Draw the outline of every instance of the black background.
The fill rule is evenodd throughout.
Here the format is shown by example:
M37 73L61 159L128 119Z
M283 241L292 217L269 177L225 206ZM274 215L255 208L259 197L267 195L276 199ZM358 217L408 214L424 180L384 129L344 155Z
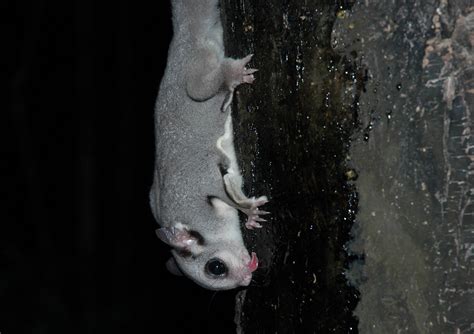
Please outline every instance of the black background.
M170 9L167 1L157 0L149 2L125 1L104 2L87 0L63 1L29 1L4 1L1 5L3 52L2 76L5 80L1 110L2 186L2 203L0 229L0 330L1 334L20 333L222 333L233 332L233 299L236 292L209 292L182 278L167 274L164 263L169 255L168 250L155 236L156 226L148 205L148 195L153 169L153 107L161 76L165 67L167 50L171 35Z

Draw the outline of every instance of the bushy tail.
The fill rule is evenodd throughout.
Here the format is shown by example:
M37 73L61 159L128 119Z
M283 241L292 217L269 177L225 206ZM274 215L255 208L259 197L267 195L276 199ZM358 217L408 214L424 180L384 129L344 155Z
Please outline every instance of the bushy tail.
M220 19L219 0L172 0L173 23L175 30L188 29L198 34L200 29L207 29L211 26L220 23Z

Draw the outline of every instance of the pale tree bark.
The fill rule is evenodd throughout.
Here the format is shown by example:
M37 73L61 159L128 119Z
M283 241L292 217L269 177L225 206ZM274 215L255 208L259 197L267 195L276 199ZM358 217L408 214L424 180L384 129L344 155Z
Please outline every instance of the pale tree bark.
M474 329L473 265L474 257L474 214L473 195L474 165L471 110L474 98L474 8L469 0L387 1L316 1L304 0L259 2L226 0L222 4L225 12L226 48L230 56L243 56L248 53L256 53L252 65L260 70L254 86L241 88L234 104L236 138L248 193L269 195L272 220L260 231L246 233L246 243L260 255L262 265L254 287L240 293L237 300L236 321L240 333L471 333Z

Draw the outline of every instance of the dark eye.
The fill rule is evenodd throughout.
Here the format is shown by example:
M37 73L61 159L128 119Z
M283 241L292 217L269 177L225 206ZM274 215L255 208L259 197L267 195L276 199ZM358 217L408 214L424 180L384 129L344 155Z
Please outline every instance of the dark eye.
M212 259L207 262L206 267L206 271L213 276L224 276L227 274L228 270L226 265L221 260L217 259Z

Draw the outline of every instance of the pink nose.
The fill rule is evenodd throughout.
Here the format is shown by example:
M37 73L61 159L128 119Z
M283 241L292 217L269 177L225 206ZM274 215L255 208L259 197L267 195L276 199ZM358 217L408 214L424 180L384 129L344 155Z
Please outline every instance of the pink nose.
M250 272L254 272L258 267L258 259L255 252L252 252L252 256L250 261L248 265L248 268Z

